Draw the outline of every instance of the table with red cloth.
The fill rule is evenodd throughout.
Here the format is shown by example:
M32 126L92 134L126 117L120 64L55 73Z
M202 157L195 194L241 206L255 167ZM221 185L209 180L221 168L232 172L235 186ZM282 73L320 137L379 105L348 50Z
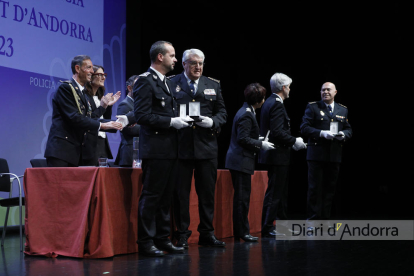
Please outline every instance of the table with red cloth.
M139 197L142 189L142 169L82 167L78 168L27 168L24 177L24 187L26 203L26 213L25 222L26 240L25 253L29 255L41 255L50 257L63 256L85 258L104 258L116 255L138 252L137 239L137 222ZM218 170L215 199L215 213L213 223L216 237L220 239L233 236L232 223L232 213L233 189L230 172L226 170ZM262 206L265 190L267 186L267 173L263 171L256 171L252 178L252 188L249 217L251 233L260 232ZM193 180L190 198L190 214L191 220L190 229L193 233L189 240L190 244L198 241L197 227L199 222L198 209L198 202Z

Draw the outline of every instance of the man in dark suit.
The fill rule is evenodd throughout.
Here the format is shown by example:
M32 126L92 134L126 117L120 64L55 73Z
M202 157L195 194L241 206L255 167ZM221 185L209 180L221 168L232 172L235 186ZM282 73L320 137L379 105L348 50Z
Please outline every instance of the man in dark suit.
M318 102L312 102L307 105L301 126L301 133L308 138L307 163L308 161L308 184L307 207L307 215L310 227L316 225L316 220L328 220L330 217L332 204L339 172L342 155L342 149L343 143L351 138L352 134L352 130L348 120L348 108L338 103L334 102L334 98L337 93L336 86L332 83L328 82L323 84L321 91L321 96L322 100Z
M287 220L287 207L288 179L291 149L297 150L306 148L302 138L296 138L291 135L290 124L290 119L288 116L283 103L289 96L292 79L281 73L276 73L271 77L270 84L272 93L265 102L262 107L260 125L261 136L267 136L269 141L274 144L275 149L268 151L261 150L259 154L259 163L268 164L268 186L265 195L262 214L262 237L280 235L287 229L282 229L277 225L279 232L273 226L274 220Z
M140 126L134 122L133 125L124 128L121 132L121 141L116 159L114 164L124 167L131 167L133 160L133 137L139 137ZM117 115L126 115L134 110L133 85L138 78L138 75L133 75L127 80L126 85L128 93L126 97L118 106L117 111Z
M64 81L58 88L52 100L53 108L52 123L49 134L45 152L48 166L53 167L75 167L82 164L82 148L84 145L87 137L86 133L91 133L96 136L99 130L115 129L122 130L122 124L115 122L100 122L96 119L91 118L92 110L90 102L83 91L86 82L91 80L93 72L93 66L89 56L81 55L76 57L72 60L71 67L73 74L72 80Z
M140 131L139 153L142 164L143 173L142 177L143 187L139 202L138 219L138 237L139 253L149 256L163 256L165 251L172 253L184 251L183 247L174 247L169 239L170 231L170 209L171 199L174 187L177 167L177 156L178 144L177 129L189 126L183 119L177 116L177 106L172 94L173 88L165 76L165 74L173 70L176 61L174 48L170 42L158 41L153 44L150 51L151 66L147 72L140 75L134 86L134 112L137 123L141 126Z
M189 206L189 199L192 177L194 171L195 185L198 197L200 222L197 229L200 234L199 245L225 247L225 243L216 239L213 226L215 185L217 176L217 156L218 152L217 137L221 127L226 123L227 115L221 92L221 87L218 80L202 76L204 64L204 53L196 48L184 51L182 62L185 71L172 78L173 86L173 92L178 104L185 104L185 114L189 115L189 102L200 102L200 116L201 122L195 122L191 128L186 128L179 131L179 148L178 152L179 164L178 184L174 196L174 216L177 228L175 235L178 241L176 245L188 248L187 238L193 233L188 229L190 223Z

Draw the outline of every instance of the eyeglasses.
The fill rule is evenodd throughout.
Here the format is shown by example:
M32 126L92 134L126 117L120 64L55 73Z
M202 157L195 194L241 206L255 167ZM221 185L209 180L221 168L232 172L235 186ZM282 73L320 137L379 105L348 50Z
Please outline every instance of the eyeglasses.
M206 64L203 62L189 61L184 61L189 64L191 64L189 65L193 67L196 66L197 64L201 67L202 67Z
M106 78L107 77L107 73L95 73L91 75L96 76L97 76L101 78Z

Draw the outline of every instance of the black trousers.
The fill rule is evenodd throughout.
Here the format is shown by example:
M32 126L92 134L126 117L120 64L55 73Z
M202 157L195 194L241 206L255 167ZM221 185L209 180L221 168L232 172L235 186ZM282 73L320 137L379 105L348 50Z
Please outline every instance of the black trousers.
M308 220L315 220L320 219L325 220L330 218L333 199L335 193L337 180L339 175L340 163L334 162L308 161L308 183L307 206L307 214Z
M251 175L240 171L230 170L231 175L234 189L233 208L233 234L238 237L250 234L250 230L248 218L249 208L250 203L251 185Z
M189 237L193 231L188 230L190 223L189 202L193 169L194 171L195 187L198 197L198 203L200 222L197 229L201 237L206 237L214 235L213 220L214 216L215 192L215 188L217 177L217 159L189 160L179 159L179 165L177 183L176 189L174 193L174 216L177 229L175 234L176 238L185 237Z
M172 196L175 185L175 181L177 168L177 159L144 159L142 162L142 168L143 172L142 177L142 181L143 185L138 208L138 245L146 247L151 246L160 242L167 241L170 234L170 209Z
M262 232L264 233L272 231L274 229L273 222L276 220L287 220L287 203L288 191L289 169L289 165L269 165L268 172L268 186L265 195L263 204L262 219Z

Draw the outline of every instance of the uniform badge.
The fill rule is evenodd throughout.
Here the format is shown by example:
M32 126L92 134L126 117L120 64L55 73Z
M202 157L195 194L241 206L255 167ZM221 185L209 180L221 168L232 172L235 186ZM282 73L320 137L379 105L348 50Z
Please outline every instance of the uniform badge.
M75 87L76 90L78 90L78 87Z
M321 109L320 113L323 117L325 114Z
M156 79L157 81L157 76L156 75L152 75L155 81Z
M205 89L204 92L205 95L216 95L216 93L214 89Z
M182 88L178 85L177 84L176 91L177 92L179 92L181 89Z
M337 118L344 119L346 117L344 116L336 115Z

